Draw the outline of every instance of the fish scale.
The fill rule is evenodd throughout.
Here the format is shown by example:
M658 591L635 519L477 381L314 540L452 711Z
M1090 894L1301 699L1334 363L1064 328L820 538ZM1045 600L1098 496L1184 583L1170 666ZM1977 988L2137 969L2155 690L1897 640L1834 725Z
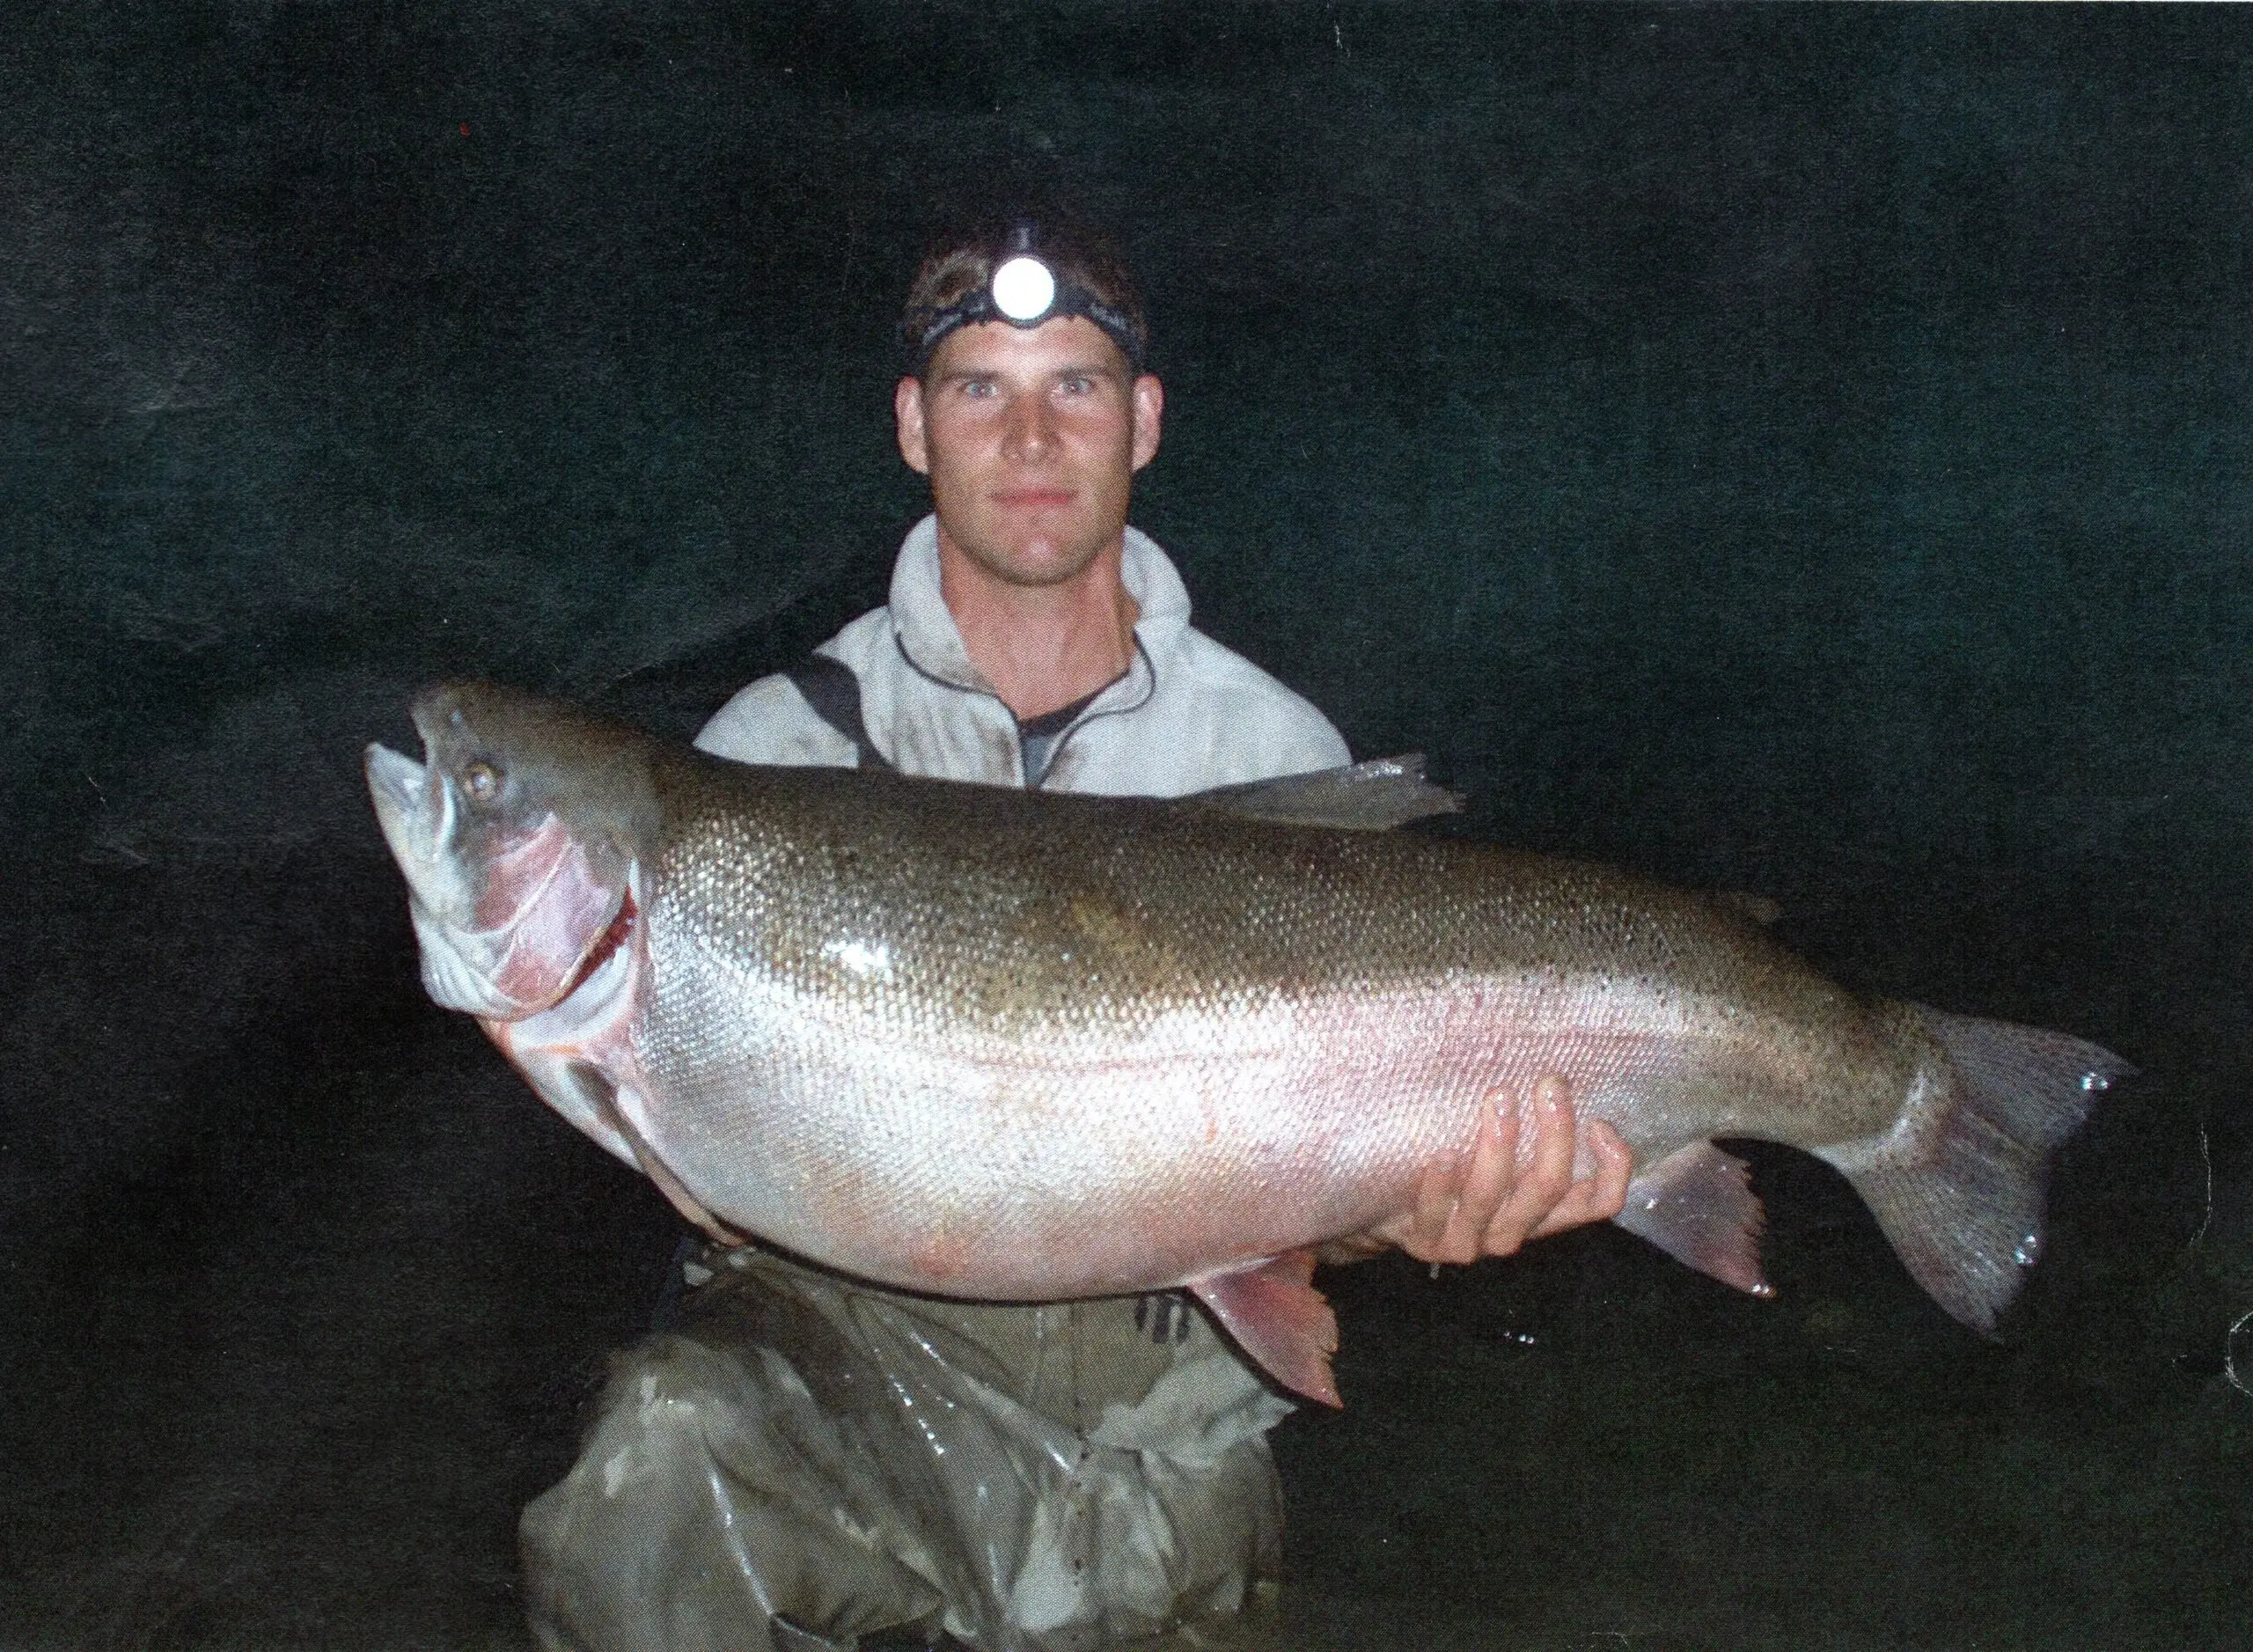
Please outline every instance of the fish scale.
M1041 1300L1186 1285L1281 1382L1328 1399L1333 1323L1306 1280L1308 1252L1411 1209L1422 1169L1471 1141L1487 1091L1564 1075L1582 1117L1611 1121L1636 1156L1624 1226L1735 1286L1765 1292L1756 1254L1759 1208L1714 1135L1766 1137L1827 1156L1853 1180L1918 1280L1962 1320L1989 1330L2039 1242L2043 1160L2126 1063L2081 1039L1847 993L1778 944L1738 900L1682 890L1601 866L1418 833L1354 829L1429 812L1435 792L1403 762L1171 801L1058 796L862 771L737 766L490 684L438 686L415 703L427 761L370 748L371 794L407 882L433 997L477 1015L542 1095L717 1235L752 1234L816 1261L889 1285L979 1298Z

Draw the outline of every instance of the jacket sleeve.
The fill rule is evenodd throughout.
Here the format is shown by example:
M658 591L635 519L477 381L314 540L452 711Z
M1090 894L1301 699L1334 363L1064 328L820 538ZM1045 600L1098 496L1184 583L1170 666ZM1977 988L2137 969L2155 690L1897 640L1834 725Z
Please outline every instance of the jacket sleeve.
M1173 790L1193 790L1344 766L1352 758L1343 737L1316 706L1244 657L1193 632L1182 653L1191 670L1193 698L1176 714L1185 753L1195 753L1192 770Z
M735 694L703 727L694 742L700 750L738 762L792 766L855 767L855 749L844 736L815 714L787 676L778 673L757 680Z
M1230 719L1229 726L1237 737L1223 742L1224 763L1231 779L1257 780L1344 766L1353 760L1346 741L1324 714L1295 693L1271 680L1255 715Z

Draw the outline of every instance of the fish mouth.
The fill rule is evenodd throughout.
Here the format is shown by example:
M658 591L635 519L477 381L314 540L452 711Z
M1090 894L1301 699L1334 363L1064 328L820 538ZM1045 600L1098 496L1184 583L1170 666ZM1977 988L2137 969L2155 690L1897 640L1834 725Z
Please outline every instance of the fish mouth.
M395 860L419 896L423 894L426 877L436 867L451 827L452 812L446 787L431 785L429 767L378 743L371 743L363 752L366 780L378 821Z
M475 894L451 850L459 816L451 786L435 768L375 742L363 754L369 791L381 831L408 887L410 914L419 944L422 981L432 1000L444 1007L488 1017L519 1014L522 1009L495 985L493 938L477 932L473 921Z
M364 748L364 768L371 798L386 843L407 883L425 988L435 1002L490 1020L515 1020L546 1009L574 988L630 935L636 913L630 877L613 884L591 867L584 851L552 811L536 828L500 833L473 829L451 775L437 760L440 742L430 731L456 723L451 701L427 697L415 708L430 760L422 763L375 742ZM573 937L584 940L581 951L569 951Z

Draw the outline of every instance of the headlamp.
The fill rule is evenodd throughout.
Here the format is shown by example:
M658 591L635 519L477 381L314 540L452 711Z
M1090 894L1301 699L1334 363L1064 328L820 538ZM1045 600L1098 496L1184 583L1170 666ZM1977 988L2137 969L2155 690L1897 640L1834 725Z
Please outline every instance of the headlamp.
M1047 316L1055 301L1058 286L1052 271L1036 257L1022 253L1005 261L994 271L988 289L994 306L1002 318L1020 326L1037 325Z
M1038 228L1023 223L1011 226L1004 241L1008 254L997 263L988 282L950 305L926 315L905 330L912 371L920 375L943 339L960 327L998 320L1028 330L1059 317L1082 316L1097 325L1119 348L1133 371L1141 371L1143 347L1127 314L1057 272L1038 253Z

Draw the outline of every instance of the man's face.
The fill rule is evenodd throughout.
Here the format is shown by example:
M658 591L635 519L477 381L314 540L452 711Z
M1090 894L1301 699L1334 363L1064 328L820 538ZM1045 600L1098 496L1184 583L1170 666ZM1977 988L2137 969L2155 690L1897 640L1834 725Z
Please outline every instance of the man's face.
M942 537L980 569L1011 585L1044 586L1072 580L1120 537L1126 521L1132 475L1156 455L1163 393L1155 376L1133 376L1121 351L1100 328L1082 317L1064 317L1030 329L996 321L960 328L941 342L922 379L902 378L894 397L900 450L909 466L929 477Z

